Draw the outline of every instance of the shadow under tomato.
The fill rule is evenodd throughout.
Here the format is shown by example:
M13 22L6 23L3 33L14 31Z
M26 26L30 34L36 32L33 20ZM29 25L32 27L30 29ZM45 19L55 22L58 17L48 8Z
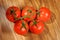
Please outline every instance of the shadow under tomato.
M52 11L51 13L51 17L49 21L45 23L49 24L54 22L56 18L56 16Z
M46 24L45 23L44 30L41 34L40 33L38 37L42 40L44 40L45 35L49 34L49 30Z

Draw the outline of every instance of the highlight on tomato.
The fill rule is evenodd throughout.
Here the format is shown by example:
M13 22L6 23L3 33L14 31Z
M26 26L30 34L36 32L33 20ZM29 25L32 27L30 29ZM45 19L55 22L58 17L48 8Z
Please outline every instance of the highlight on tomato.
M6 16L9 21L14 22L20 18L21 16L21 12L19 8L15 6L13 6L9 7L6 11Z
M23 8L22 13L22 17L24 17L24 20L28 22L36 18L36 10L32 7L27 6Z
M51 16L51 12L48 8L44 7L41 7L37 12L37 19L39 20L43 20L41 21L46 22L50 20Z
M36 20L34 20L30 22L29 27L30 31L35 34L41 34L43 32L44 28L44 23L42 21Z
M28 33L29 29L29 27L26 21L23 20L19 20L15 22L14 27L14 31L18 34L22 35L26 35Z

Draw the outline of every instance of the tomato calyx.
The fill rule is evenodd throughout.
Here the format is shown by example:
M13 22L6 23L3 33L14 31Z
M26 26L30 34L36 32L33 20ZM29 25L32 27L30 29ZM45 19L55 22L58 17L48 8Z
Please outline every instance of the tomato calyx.
M37 15L41 16L40 15L40 12L38 11L37 10Z
M23 21L22 24L22 28L23 26L26 30L26 27Z
M28 9L27 11L30 13L32 13L32 10Z
M15 12L14 9L9 10L11 11L11 14Z
M23 28L27 29L26 28L25 24L26 23L22 22L22 28L21 26L20 30Z
M33 22L35 26L37 24L38 23L34 20Z
M38 22L35 20L33 20L33 25L35 25L38 29L37 24Z
M14 20L18 20L16 17L15 10L13 9L10 10L11 13L9 14L13 14L14 18Z
M10 10L11 13L9 14L14 14L14 17L16 15L15 12L15 10L13 9Z

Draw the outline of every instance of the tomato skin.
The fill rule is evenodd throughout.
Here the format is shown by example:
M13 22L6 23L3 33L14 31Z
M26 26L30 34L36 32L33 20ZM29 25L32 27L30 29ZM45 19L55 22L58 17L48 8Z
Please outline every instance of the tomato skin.
M22 17L27 16L23 19L28 22L34 19L35 19L36 15L36 11L33 7L25 6L23 10L22 11ZM29 15L29 19L28 17Z
M31 32L35 34L41 34L42 33L44 29L44 25L43 22L37 20L37 22L36 20L37 24L34 24L33 21L30 22L29 27Z
M10 7L6 10L6 16L9 21L14 22L16 21L16 19L19 19L21 15L21 12L20 9L18 7L12 6ZM17 18L15 19L15 18Z
M22 21L22 20L19 20L15 22L15 24L14 24L14 30L17 34L24 35L28 33L29 27L28 27L28 24L26 23L26 21L24 21L24 20ZM25 25L25 27L23 27L22 22L24 22ZM25 28L26 27L26 28Z
M46 21L50 20L51 16L51 13L49 9L45 7L41 7L39 11L40 12L37 16L37 19L41 20L45 22L48 22ZM39 15L40 15L40 16L39 17Z

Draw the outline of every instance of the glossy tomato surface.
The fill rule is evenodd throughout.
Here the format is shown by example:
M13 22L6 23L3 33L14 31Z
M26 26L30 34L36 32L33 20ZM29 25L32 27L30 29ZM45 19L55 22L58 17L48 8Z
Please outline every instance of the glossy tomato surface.
M24 17L24 20L29 22L30 21L34 19L35 19L36 15L36 10L32 7L27 6L23 8L22 13L22 17Z
M19 20L15 22L14 26L14 30L17 34L24 35L28 33L29 28L27 23L25 23L27 22L23 20Z
M45 22L48 22L46 21L50 20L51 16L51 12L48 8L44 7L41 7L39 11L37 13L37 19L41 20Z
M14 22L20 18L21 12L19 8L14 6L9 7L6 11L6 16L9 21Z
M29 25L30 31L35 34L41 34L43 32L44 28L44 23L40 21L36 20L35 21L31 21Z

